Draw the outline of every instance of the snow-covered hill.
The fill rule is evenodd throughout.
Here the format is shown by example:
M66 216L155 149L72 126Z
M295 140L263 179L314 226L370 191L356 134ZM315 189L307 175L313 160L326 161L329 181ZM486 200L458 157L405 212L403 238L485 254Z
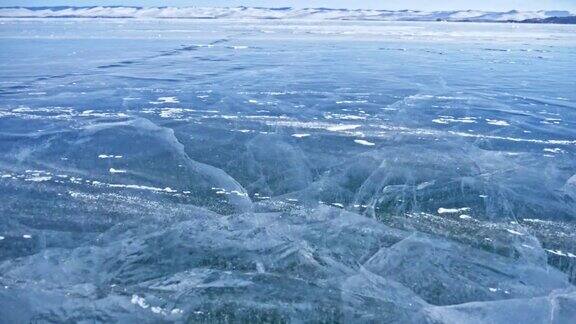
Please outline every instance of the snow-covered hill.
M302 9L288 8L261 8L239 7L228 8L190 7L162 7L154 8L132 7L38 7L34 8L18 7L0 8L0 17L8 17L17 18L26 17L49 18L75 17L94 18L98 17L113 18L174 18L219 19L274 19L357 20L406 21L433 21L437 20L456 21L491 21L495 22L520 21L531 19L545 19L553 17L564 17L574 15L567 11L525 11L489 12L472 10L462 11L439 11L433 12L406 10L398 11L376 10L360 10L313 8Z

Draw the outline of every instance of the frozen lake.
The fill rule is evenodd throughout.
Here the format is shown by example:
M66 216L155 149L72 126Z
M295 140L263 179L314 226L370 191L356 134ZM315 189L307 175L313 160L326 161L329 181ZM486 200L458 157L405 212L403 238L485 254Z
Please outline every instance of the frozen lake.
M0 19L0 322L258 322L573 323L576 310L576 26L480 23L142 19Z

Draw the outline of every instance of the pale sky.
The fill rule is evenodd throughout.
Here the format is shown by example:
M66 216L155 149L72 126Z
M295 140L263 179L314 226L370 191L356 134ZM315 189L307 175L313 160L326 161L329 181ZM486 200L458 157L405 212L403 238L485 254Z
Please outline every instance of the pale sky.
M0 6L53 6L57 5L76 6L115 5L144 6L250 6L277 7L318 7L341 8L365 8L399 10L404 9L431 10L454 10L473 9L499 11L505 11L514 9L521 10L570 10L576 13L576 0L378 0L261 0L153 0L79 0L75 1L67 0L0 0Z

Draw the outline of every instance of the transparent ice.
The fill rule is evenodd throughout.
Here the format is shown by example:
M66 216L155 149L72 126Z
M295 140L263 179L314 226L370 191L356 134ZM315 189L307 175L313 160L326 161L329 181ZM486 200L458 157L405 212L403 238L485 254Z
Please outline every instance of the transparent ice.
M576 26L452 23L230 20L0 19L0 323L222 322L508 323L575 323L576 312Z

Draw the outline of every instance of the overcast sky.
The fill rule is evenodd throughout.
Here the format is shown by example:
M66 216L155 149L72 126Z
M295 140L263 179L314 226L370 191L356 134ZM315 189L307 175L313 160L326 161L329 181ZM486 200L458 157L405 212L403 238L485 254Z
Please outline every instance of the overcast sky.
M473 9L502 11L515 9L522 10L558 9L576 11L576 0L379 0L289 0L169 0L79 0L75 1L67 0L0 0L0 6L42 6L65 5L81 6L104 5L160 6L237 6L241 5L250 6L281 7L287 6L300 7L360 8L369 8L398 10L403 9L438 10Z

